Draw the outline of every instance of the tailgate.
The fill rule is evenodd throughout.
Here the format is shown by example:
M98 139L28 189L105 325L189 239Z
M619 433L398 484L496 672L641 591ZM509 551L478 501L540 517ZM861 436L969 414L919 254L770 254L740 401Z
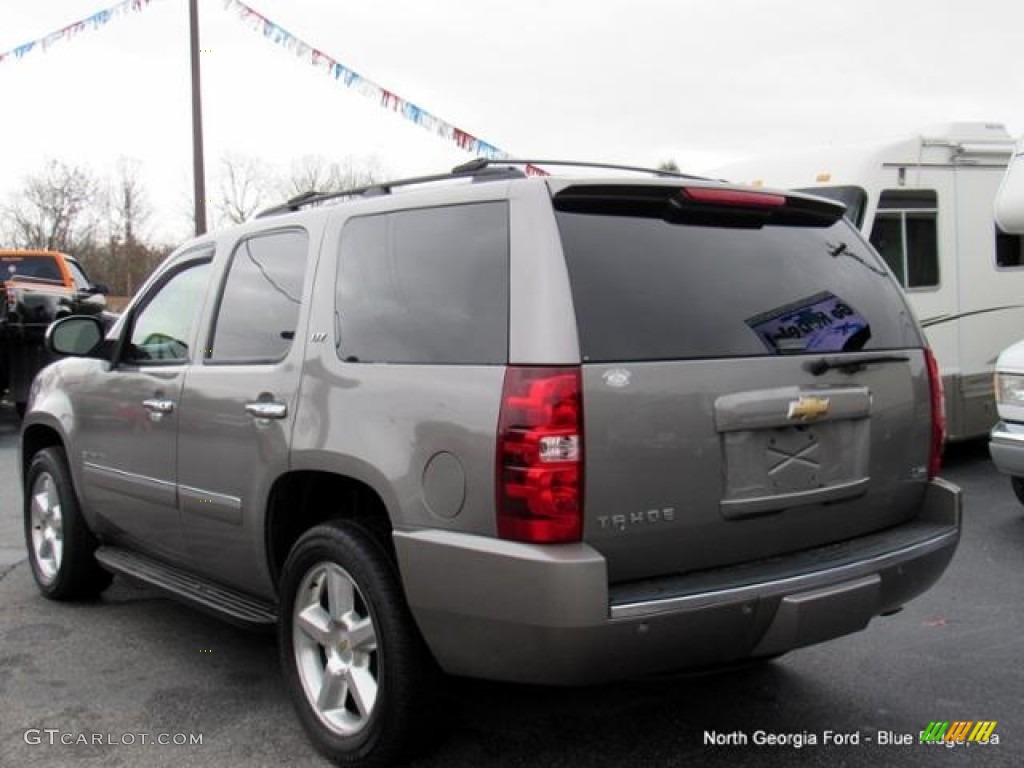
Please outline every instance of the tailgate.
M585 366L584 376L586 482L584 538L606 557L612 581L698 570L768 557L846 539L898 524L916 514L925 486L929 431L928 380L922 352L917 351L906 361L874 365L853 376L839 373L815 378L790 359L751 359L699 362L656 362ZM608 380L628 376L628 386L611 386ZM819 413L812 417L800 416L801 411Z

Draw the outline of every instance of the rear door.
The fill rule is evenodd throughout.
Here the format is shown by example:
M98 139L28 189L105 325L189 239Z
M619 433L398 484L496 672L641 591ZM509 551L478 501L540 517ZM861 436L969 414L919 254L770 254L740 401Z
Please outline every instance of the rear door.
M184 380L178 436L178 495L185 539L195 569L221 582L257 593L269 589L268 578L256 565L265 562L263 522L270 485L288 469L288 450L300 379L302 354L301 311L312 240L306 228L288 227L244 235L233 248L208 335L204 339L200 363L189 368Z
M583 365L585 437L585 538L607 557L612 582L696 570L764 558L845 539L897 524L914 513L927 473L930 419L927 369L919 330L896 284L875 253L833 206L795 197L644 186L586 187L569 187L555 195L555 207L573 293Z

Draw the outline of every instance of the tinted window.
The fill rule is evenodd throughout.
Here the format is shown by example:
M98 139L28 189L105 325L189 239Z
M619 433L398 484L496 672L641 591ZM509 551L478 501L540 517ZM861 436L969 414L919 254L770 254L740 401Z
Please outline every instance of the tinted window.
M338 351L340 358L354 362L497 364L507 361L508 273L508 216L506 203L486 203L406 211L352 219L343 229L337 281Z
M268 362L282 359L290 348L297 325L308 253L308 238L304 231L288 230L259 235L242 240L234 251L217 314L213 336L207 358L214 362Z
M0 257L0 280L27 278L59 282L64 280L58 265L53 256L29 256L8 256Z
M939 282L937 228L937 199L934 191L907 190L893 190L882 192L870 238L871 242L883 257L901 283L908 288L937 286Z
M189 358L189 345L193 338L198 311L210 276L210 265L208 261L192 263L174 274L160 285L133 318L130 345L126 353L126 359L137 362L182 362Z
M1019 235L1005 233L997 226L995 231L996 243L996 258L997 266L1007 268L1024 266L1024 239Z
M765 226L758 228L672 224L662 219L558 212L557 217L570 276L582 353L586 361L624 361L755 356L904 348L921 344L900 292L875 254L845 219L823 227Z

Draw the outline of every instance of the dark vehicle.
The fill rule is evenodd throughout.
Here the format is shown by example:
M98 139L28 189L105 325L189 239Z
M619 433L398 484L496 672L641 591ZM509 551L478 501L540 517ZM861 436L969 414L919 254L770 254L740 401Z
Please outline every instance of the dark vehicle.
M514 166L480 161L446 174L294 200L241 226L197 238L169 256L108 333L95 318L64 318L49 329L52 350L69 355L37 376L22 431L25 529L32 570L42 592L55 600L97 595L116 573L137 577L236 622L277 627L284 677L302 723L322 752L345 765L378 765L400 756L438 710L434 670L515 682L574 685L764 658L863 629L934 585L953 556L960 534L960 490L938 478L944 436L941 383L933 356L895 279L836 203L800 194L743 188L679 175L529 177Z
M32 381L38 371L54 359L44 347L45 331L54 320L71 315L100 315L105 312L107 287L91 282L80 265L73 257L56 251L36 250L0 250L0 274L5 304L3 321L0 327L0 392L6 389L19 414L23 413Z

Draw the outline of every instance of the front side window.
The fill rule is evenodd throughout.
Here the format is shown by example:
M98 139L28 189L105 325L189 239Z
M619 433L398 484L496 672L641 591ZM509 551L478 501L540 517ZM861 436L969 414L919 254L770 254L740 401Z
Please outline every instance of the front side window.
M308 254L308 236L303 230L282 230L246 238L235 247L217 314L211 343L205 354L210 362L238 363L247 362L275 362L284 358L291 347L298 321Z
M150 363L182 363L189 359L189 346L194 334L197 317L210 275L210 265L209 260L191 263L173 275L158 287L133 318L130 342L125 354L126 361L143 364Z
M397 212L351 219L343 229L336 288L337 346L339 357L348 362L494 365L507 361L509 232L507 203L488 202Z
M924 288L937 286L939 282L937 223L937 199L935 191L919 190L889 190L881 193L877 212L869 239L905 288Z
M91 287L91 283L80 266L75 261L67 260L66 264L74 283L76 290L81 291L88 291Z

